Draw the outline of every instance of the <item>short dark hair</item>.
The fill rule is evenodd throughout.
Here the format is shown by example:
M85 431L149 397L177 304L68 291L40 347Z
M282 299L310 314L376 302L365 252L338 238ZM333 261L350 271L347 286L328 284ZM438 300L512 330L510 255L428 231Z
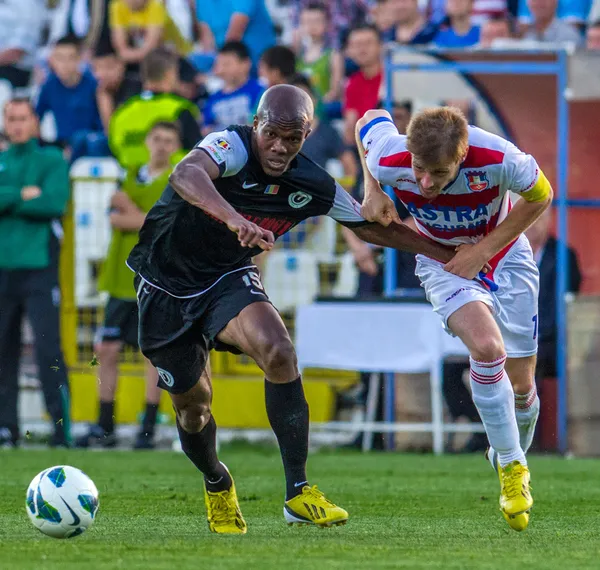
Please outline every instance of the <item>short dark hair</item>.
M181 128L178 123L166 121L159 121L154 123L151 128L149 132L150 133L157 129L164 129L173 132L177 135L178 139L181 144L182 137L182 133Z
M60 38L56 41L55 46L73 46L79 53L82 48L82 40L74 34L70 33Z
M230 53L236 55L239 59L245 61L250 59L250 53L248 48L244 42L238 41L227 41L219 50L219 54Z
M598 19L592 22L587 26L589 28L587 29L593 28L600 27L600 19Z
M323 13L328 20L330 16L329 10L326 5L322 2L312 1L302 8L302 11L319 11Z
M370 31L374 33L381 42L381 33L375 25L365 22L360 22L351 27L348 32L347 39L353 32L360 31Z
M306 89L313 97L315 95L314 90L307 76L301 73L295 73L289 80L289 84Z
M178 55L168 49L163 47L159 47L149 52L141 62L141 74L143 82L150 81L158 81L162 80L170 69L178 69Z
M261 59L268 67L279 70L282 75L287 78L294 74L296 66L296 57L294 52L288 47L276 45L265 50L262 54Z
M24 104L28 106L31 111L33 115L37 116L35 108L31 99L26 97L13 97L6 101L3 107L3 114L6 110L9 104Z

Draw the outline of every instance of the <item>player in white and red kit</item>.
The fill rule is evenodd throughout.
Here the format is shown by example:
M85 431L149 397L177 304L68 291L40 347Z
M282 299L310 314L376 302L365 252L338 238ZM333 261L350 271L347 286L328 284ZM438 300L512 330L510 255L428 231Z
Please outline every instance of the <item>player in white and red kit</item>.
M551 203L553 190L535 160L501 137L468 125L464 115L457 109L445 107L425 110L412 118L405 136L399 134L387 111L368 111L357 124L356 135L365 174L365 197L361 213L366 219L384 224L399 220L394 205L378 184L389 185L414 218L418 231L436 242L457 247L457 256L445 265L422 255L417 256L417 273L435 312L439 314L448 332L461 338L470 351L470 376L473 398L482 419L491 446L489 456L501 482L500 507L505 519L514 530L525 530L529 521L529 511L533 503L529 488L530 477L525 454L531 444L539 410L534 378L537 347L538 272L529 243L523 233ZM487 261L492 268L485 277L478 271ZM509 190L524 198L512 206Z

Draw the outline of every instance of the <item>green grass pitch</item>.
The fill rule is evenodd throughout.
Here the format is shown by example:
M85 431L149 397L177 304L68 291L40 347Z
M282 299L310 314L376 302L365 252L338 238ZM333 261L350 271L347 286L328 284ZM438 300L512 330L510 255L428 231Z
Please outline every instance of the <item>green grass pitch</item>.
M600 461L534 457L530 459L535 504L529 529L521 534L510 530L497 510L498 484L495 474L481 456L427 456L379 453L366 455L348 451L319 452L310 456L309 475L333 500L351 512L348 525L329 529L287 527L282 516L283 473L276 449L233 444L222 448L221 456L234 475L249 530L246 536L223 537L208 533L200 477L184 455L168 452L0 451L0 567L4 570L66 570L163 569L167 570L272 569L360 569L397 568L420 569L600 569ZM85 534L71 540L56 540L42 535L30 523L25 511L25 491L32 477L42 469L57 464L68 464L81 468L93 478L100 492L100 509L94 526Z

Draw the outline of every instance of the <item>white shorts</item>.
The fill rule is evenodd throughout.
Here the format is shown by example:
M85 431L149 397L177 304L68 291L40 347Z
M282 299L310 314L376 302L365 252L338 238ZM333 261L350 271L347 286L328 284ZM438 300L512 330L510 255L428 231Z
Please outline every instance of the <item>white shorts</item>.
M442 264L422 255L417 255L416 273L434 310L442 319L446 332L454 336L448 327L448 318L462 306L474 301L480 301L489 306L501 331L508 357L513 358L527 357L537 353L539 273L528 240L522 234L507 254L500 262L494 272L494 281L499 286L496 292L491 292L478 281L465 279L444 271Z

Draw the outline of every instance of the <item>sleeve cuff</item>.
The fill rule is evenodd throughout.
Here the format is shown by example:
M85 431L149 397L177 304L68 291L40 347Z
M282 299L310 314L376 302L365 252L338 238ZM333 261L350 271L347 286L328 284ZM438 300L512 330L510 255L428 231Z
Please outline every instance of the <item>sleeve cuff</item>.
M389 122L393 124L393 122L390 118L381 116L383 117L378 117L372 120L360 129L359 135L362 142L370 129L377 124L383 122Z

